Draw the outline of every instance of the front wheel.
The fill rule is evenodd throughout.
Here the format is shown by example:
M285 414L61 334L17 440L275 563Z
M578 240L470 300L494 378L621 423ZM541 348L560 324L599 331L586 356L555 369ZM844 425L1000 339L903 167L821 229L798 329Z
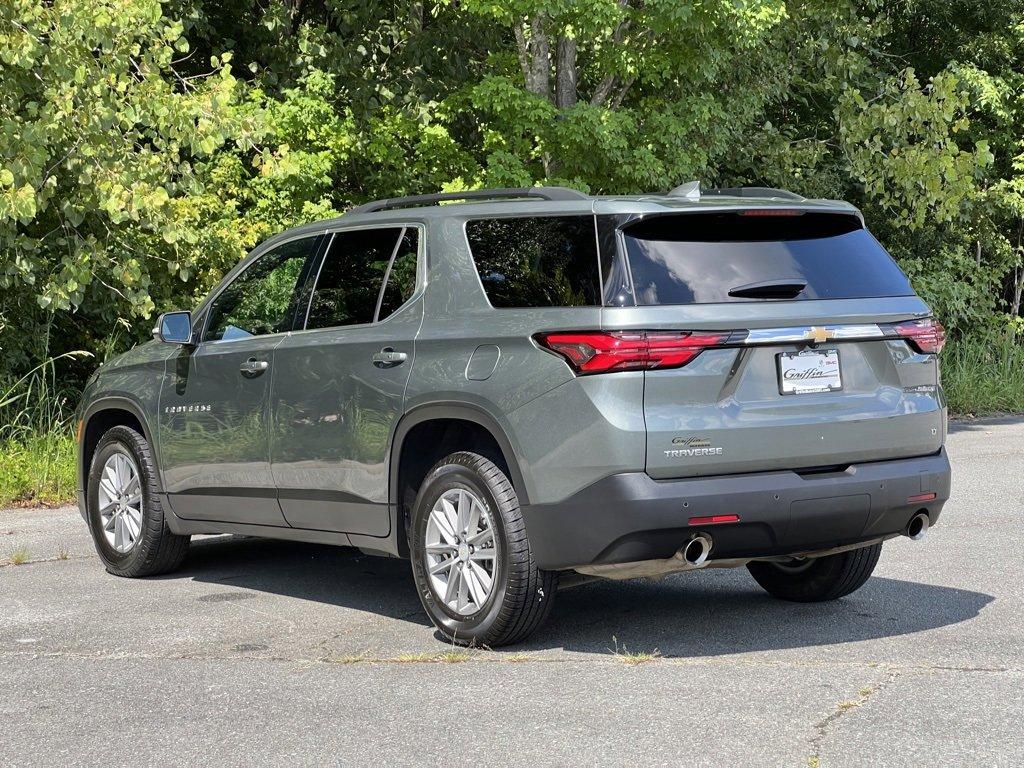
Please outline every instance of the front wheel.
M97 551L108 572L123 577L143 577L172 571L180 565L188 550L190 537L173 534L168 527L156 485L156 467L148 441L140 434L127 426L114 426L101 437L92 460L87 482L87 514Z
M834 600L849 594L860 588L871 575L878 561L882 545L878 543L873 545L831 555L805 560L794 559L786 562L754 561L748 563L747 568L758 584L774 597L797 602L814 602Z
M549 613L557 586L557 573L540 570L533 559L517 496L507 476L493 462L475 453L463 452L451 454L431 468L415 500L409 532L412 564L419 597L429 617L445 636L456 644L495 647L521 641L541 625Z

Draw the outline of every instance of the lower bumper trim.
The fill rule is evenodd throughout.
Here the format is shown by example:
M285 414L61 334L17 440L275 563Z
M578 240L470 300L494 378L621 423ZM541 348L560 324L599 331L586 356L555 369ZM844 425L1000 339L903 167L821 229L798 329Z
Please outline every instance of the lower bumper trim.
M790 555L864 544L902 534L917 511L927 511L931 526L936 523L950 488L950 466L944 449L931 456L855 464L840 472L806 475L785 471L674 480L655 480L643 472L623 473L602 479L561 503L525 506L523 512L534 556L540 568L564 569L671 558L693 536L706 530L715 538L708 566L727 559L742 560ZM741 521L724 525L689 525L690 518L707 518L737 513ZM908 502L911 497L935 493L931 501Z

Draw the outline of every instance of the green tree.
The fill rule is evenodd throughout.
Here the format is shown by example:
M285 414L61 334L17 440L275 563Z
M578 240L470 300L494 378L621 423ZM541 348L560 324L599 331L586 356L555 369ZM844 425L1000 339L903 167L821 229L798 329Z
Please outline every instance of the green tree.
M118 318L149 317L157 301L176 292L175 281L187 280L202 254L193 247L200 237L190 216L190 196L202 188L192 166L197 159L211 156L237 128L230 118L236 85L225 60L214 60L207 75L186 78L177 71L176 59L189 54L180 23L165 19L159 0L9 0L0 7L0 316L18 320L3 332L4 366L23 367L31 356L45 355L46 330L56 323L66 343L94 345L99 341L89 333L110 334ZM86 323L67 314L86 305Z
M47 351L117 349L142 337L153 311L193 305L250 247L283 228L340 213L352 204L378 197L489 185L570 184L593 192L626 193L663 190L695 177L707 184L764 184L853 201L955 333L999 326L1004 311L1017 316L1024 291L1024 145L1024 2L911 0L896 4L870 0L549 0L401 2L290 0L255 5L237 0L10 0L0 8L0 325L1 375L30 369Z

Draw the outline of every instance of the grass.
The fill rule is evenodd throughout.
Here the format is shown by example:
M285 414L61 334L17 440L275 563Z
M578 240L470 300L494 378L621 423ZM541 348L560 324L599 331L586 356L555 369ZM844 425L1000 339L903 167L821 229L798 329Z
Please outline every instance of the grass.
M70 395L57 386L56 363L66 358L82 357L85 353L73 352L46 361L13 382L0 382L0 507L30 504L54 505L72 501L75 489L75 449Z
M362 652L347 655L331 659L331 662L344 665L361 663L366 661L369 659L369 655L367 651L360 651Z
M1005 340L962 339L948 343L941 356L941 368L943 385L951 412L961 416L979 416L1003 413L1024 413L1024 344L1008 335Z
M614 648L609 649L613 656L619 661L629 666L636 666L651 662L661 658L661 654L659 650L655 649L651 651L630 651L624 644L620 646L617 638L613 636L613 640Z
M75 445L72 436L65 431L26 435L20 439L10 439L0 442L0 508L16 505L34 504L53 505L70 502L74 498L75 484Z
M502 657L502 661L513 664L531 662L535 657L527 652L516 652Z
M410 664L421 663L462 663L472 660L475 654L471 650L454 648L445 651L436 653L425 652L401 654L391 658L390 662Z
M24 546L20 546L12 551L9 558L10 563L14 565L21 565L27 563L30 558L29 550Z
M408 652L390 656L379 657L371 655L367 650L329 659L331 662L344 665L366 663L375 664L442 664L464 663L473 660L477 654L476 650L453 647L447 650L439 652Z

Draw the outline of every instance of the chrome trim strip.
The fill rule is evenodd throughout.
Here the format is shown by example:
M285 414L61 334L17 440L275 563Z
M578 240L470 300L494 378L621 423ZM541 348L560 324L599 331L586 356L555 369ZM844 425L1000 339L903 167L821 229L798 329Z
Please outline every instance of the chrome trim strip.
M819 343L836 340L884 338L885 334L877 324L859 324L857 325L834 325L780 328L754 329L748 331L746 337L739 343L743 345L753 345L792 342L802 342L811 341Z

